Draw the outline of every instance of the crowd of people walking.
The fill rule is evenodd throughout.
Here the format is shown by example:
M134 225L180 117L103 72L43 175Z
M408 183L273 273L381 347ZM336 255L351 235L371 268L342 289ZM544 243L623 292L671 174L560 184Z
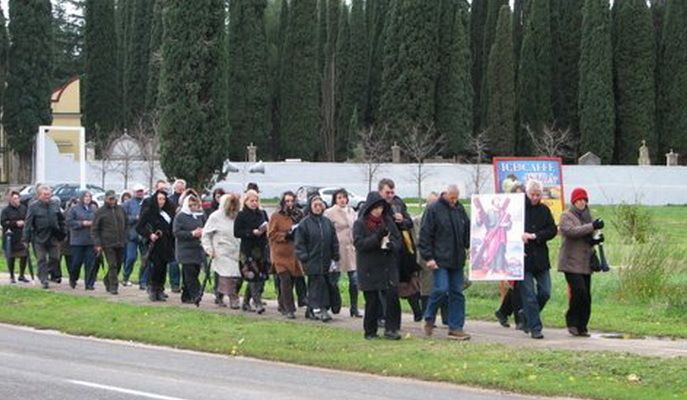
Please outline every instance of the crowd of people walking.
M459 200L458 186L449 184L441 193L431 193L422 214L412 219L403 200L396 194L393 180L382 179L357 212L349 205L349 195L343 188L334 192L330 200L313 194L303 210L297 207L296 195L290 191L283 193L276 209L270 216L261 205L258 185L250 184L244 193L213 192L211 205L204 210L199 194L180 179L173 183L171 194L166 181L159 180L149 196L140 184L118 197L114 191L106 191L104 205L98 206L89 190L83 192L63 210L53 198L50 186L39 185L29 205L21 204L19 193L11 191L7 207L2 210L3 245L12 283L27 282L26 268L33 274L28 248L32 247L37 259L37 276L43 288L49 288L51 282L61 282L61 259L66 257L70 288L76 289L83 269L83 289L93 291L100 266L108 266L102 282L107 292L117 296L121 285L130 287L137 259L140 265L138 284L152 302L166 301L167 276L172 292L179 292L182 303L198 303L202 297L201 272L212 273L216 306L263 314L265 284L273 276L279 311L286 319L295 319L298 308L305 307L305 318L327 322L340 312L343 303L339 284L343 276L347 279L350 318L362 318L365 339L377 339L380 326L386 339L401 339L401 300L407 300L416 322L423 321L426 336L435 332L437 313L448 328L448 338L465 341L471 337L465 330L466 300L463 292L470 284L464 273L470 241L470 218ZM494 314L502 326L509 327L508 319L513 314L517 327L537 339L543 338L540 314L551 295L550 261L547 243L560 233L563 239L557 266L568 282L570 297L566 320L570 335L587 336L591 309L592 247L604 239L592 235L604 226L602 220L592 218L588 206L589 196L581 187L572 192L570 209L563 214L558 228L548 207L541 200L543 188L540 182L528 181L525 189L525 280L507 283L500 307ZM19 276L15 276L15 260L19 258ZM364 311L359 308L360 291L364 300Z

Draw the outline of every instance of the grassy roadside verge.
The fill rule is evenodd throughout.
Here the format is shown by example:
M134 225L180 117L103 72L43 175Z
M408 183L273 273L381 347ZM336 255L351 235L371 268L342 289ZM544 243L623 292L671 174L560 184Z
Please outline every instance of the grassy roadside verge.
M514 349L499 345L422 340L410 338L399 342L377 341L364 341L360 333L324 326L311 326L272 320L257 321L239 316L229 316L168 307L137 306L37 290L0 286L0 322L55 329L72 334L129 340L214 353L251 356L257 358L339 369L464 384L541 395L563 395L605 399L672 399L687 396L687 367L685 359L663 359L622 354L524 349Z

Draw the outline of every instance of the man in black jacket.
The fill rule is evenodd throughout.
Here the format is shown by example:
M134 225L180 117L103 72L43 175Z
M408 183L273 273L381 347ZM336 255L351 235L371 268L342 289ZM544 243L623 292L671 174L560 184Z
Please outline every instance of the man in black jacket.
M32 243L38 260L38 277L44 289L48 289L48 276L51 271L54 273L59 269L59 242L66 237L64 217L59 206L59 202L52 202L52 189L48 186L42 185L37 188L37 200L29 205L23 233L23 243Z
M2 211L0 218L3 231L3 247L7 261L10 274L11 283L16 283L14 271L15 271L15 259L19 258L20 268L18 281L23 282L28 282L24 274L27 263L28 248L22 242L22 235L27 211L27 207L20 202L20 195L17 191L12 191L9 196L9 203Z
M541 202L543 188L541 182L534 180L529 180L526 185L525 230L522 239L525 244L525 274L524 279L519 285L526 327L534 339L543 339L542 328L540 313L550 297L551 292L550 265L547 242L555 237L557 233L557 228L549 208Z
M433 289L424 315L425 323L425 335L432 336L437 310L448 293L448 316L449 328L448 337L457 340L467 340L471 337L463 330L465 319L465 299L463 293L464 278L463 271L466 259L466 251L470 243L470 221L462 205L458 202L459 190L456 185L449 185L441 195L440 199L427 207L422 222L420 233L420 253L428 268L434 270L433 277Z
M122 207L117 204L117 198L114 191L108 190L105 195L105 204L96 211L94 220L92 226L92 234L96 252L97 254L104 253L108 266L108 271L104 279L104 284L107 291L114 295L118 294L118 274L123 262L127 233L127 217Z

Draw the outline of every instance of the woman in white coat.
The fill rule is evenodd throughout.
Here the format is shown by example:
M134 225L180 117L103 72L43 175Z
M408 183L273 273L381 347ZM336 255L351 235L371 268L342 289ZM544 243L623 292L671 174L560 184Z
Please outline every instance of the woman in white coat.
M362 317L358 309L358 288L356 266L356 255L353 240L352 228L357 216L356 212L349 205L349 201L348 194L345 189L340 189L333 193L331 202L332 206L324 212L324 216L331 220L335 228L339 245L340 258L339 267L341 272L347 273L349 280L350 312L351 317Z
M204 228L201 240L203 248L211 259L211 266L217 277L217 292L229 298L230 308L239 309L239 300L236 288L241 276L239 265L239 252L240 240L234 236L234 222L240 207L239 195L233 194L226 194L221 197L218 209L211 214ZM227 307L218 296L217 304L221 307Z

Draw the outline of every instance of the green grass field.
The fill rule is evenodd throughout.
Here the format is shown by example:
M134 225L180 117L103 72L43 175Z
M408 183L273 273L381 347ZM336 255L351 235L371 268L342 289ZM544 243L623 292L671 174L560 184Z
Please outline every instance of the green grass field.
M134 341L227 355L236 355L344 370L462 384L542 395L573 396L600 399L677 399L687 397L687 363L682 359L664 359L616 353L561 351L513 348L501 345L417 339L410 337L398 342L381 340L365 341L360 333L321 325L314 326L284 321L259 320L233 315L222 315L174 307L139 306L114 303L99 299L15 287L1 286L0 291L0 322L54 329L73 334Z

